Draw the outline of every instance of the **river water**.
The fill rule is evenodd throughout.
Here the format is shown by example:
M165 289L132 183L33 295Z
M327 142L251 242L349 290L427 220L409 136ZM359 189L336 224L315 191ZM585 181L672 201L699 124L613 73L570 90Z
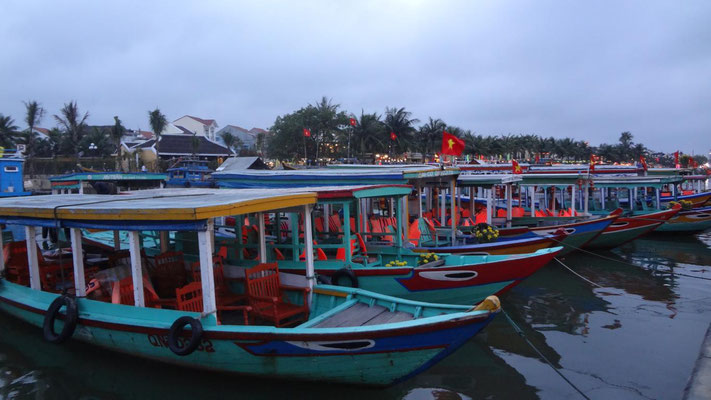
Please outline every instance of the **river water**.
M251 398L381 399L582 399L524 340L525 336L570 381L592 399L679 399L693 368L711 318L711 232L694 236L652 236L635 241L611 252L596 253L605 257L581 253L569 255L562 261L574 271L602 287L593 286L554 261L502 298L502 304L510 317L523 332L523 337L516 333L504 315L500 315L479 335L451 356L419 376L390 388L380 389L313 383L298 383L249 378L189 370L115 354L74 342L54 346L43 341L40 329L19 322L0 312L0 399L184 399Z

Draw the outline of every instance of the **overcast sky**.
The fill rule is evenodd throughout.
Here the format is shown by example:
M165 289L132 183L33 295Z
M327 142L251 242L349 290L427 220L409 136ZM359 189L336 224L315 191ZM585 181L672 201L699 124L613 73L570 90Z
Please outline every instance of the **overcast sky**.
M479 134L532 134L588 140L591 145L616 142L621 131L631 131L635 140L655 150L706 153L711 149L711 1L248 1L244 2L114 1L5 1L0 1L0 113L11 116L24 129L24 100L37 100L48 110L41 126L56 126L53 117L67 101L76 100L81 110L90 112L90 124L108 125L117 114L128 128L149 129L147 111L158 106L171 122L185 114L217 120L218 124L268 128L276 118L327 96L348 112L383 112L386 106L404 107L423 122L430 116Z

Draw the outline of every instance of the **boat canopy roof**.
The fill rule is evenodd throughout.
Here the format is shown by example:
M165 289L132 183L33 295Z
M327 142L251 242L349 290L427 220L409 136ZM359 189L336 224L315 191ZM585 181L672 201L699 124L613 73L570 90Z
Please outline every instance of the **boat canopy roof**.
M484 187L488 188L495 185L512 184L519 184L523 179L522 174L467 174L465 175L459 175L457 179L457 185L462 186Z
M409 195L412 191L412 186L408 185L367 185L363 186L338 186L316 187L309 188L308 190L318 192L318 200L355 199L381 197L391 197Z
M615 187L631 188L646 187L660 188L664 185L679 183L683 181L683 177L676 175L678 176L643 176L629 177L625 176L617 177L594 177L593 182L595 187L602 187L606 188Z
M459 173L458 168L448 168L436 166L422 166L418 169L413 167L391 167L365 168L330 168L287 170L246 170L238 172L215 172L211 176L218 181L220 187L237 188L260 188L332 186L355 186L367 184L405 184L412 180L427 179L447 177L455 178Z
M105 172L96 173L82 172L84 173L75 173L51 177L49 178L50 182L84 181L164 181L168 179L167 174L161 173L138 172L138 173Z
M228 216L281 209L315 203L317 194L313 192L299 191L250 190L200 189L161 189L131 192L118 195L53 195L0 199L0 222L7 222L21 218L59 220L122 221L198 221L213 217Z
M586 173L562 173L540 174L523 174L523 180L519 183L522 185L533 185L541 187L566 187L579 184L582 181L588 180L590 176Z

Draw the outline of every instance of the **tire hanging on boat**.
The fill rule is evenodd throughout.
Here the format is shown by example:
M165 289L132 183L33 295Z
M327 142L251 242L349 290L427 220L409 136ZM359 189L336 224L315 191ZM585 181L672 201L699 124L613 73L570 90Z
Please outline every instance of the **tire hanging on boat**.
M187 316L183 316L174 321L170 328L168 338L168 345L171 351L180 356L185 356L190 354L197 349L201 342L203 333L203 328L201 322L197 319ZM191 335L188 341L180 341L180 339L184 330L187 325L191 325Z
M355 288L358 288L358 280L356 276L350 268L341 268L334 273L331 277L331 284L336 285ZM343 278L350 280L350 285L339 285L339 281Z
M78 308L75 299L65 295L63 295L56 298L50 305L45 315L43 323L43 336L45 340L51 343L58 344L63 342L70 338L73 334L77 324L78 314ZM66 305L66 311L64 315L64 325L61 331L57 334L54 330L54 322L60 314L60 309Z

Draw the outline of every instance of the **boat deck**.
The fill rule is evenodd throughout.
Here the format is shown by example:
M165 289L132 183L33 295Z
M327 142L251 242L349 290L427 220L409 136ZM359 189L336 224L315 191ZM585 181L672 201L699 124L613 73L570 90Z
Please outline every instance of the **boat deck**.
M405 312L395 311L391 311L387 308L379 305L374 305L370 306L363 303L357 303L327 318L312 326L315 328L329 328L342 327L365 326L406 321L414 319L413 314Z

